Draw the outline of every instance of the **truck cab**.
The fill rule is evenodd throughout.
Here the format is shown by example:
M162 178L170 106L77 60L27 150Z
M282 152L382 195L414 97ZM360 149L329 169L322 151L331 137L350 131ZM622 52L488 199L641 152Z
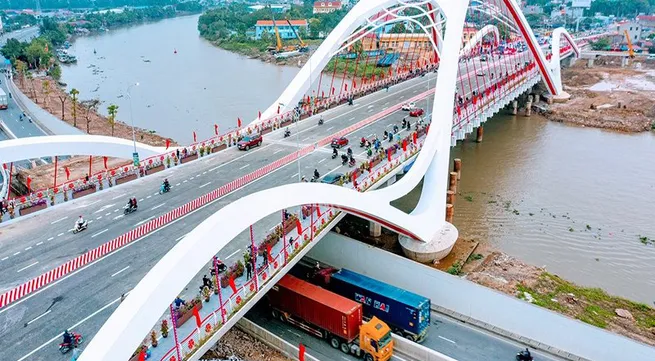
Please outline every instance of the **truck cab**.
M392 357L394 344L391 335L391 330L386 324L374 316L370 321L362 324L359 335L359 347L361 351L361 356L367 361L387 361Z

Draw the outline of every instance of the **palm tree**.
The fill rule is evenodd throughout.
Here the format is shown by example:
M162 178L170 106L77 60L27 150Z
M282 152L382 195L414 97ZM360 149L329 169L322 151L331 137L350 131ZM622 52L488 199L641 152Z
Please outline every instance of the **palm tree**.
M109 124L111 125L112 133L111 135L114 136L114 129L116 121L116 117L117 113L119 107L114 104L110 104L107 109L109 114Z
M36 96L35 90L34 87L34 80L33 76L31 72L27 72L26 76L29 81L29 83L31 90L32 96L37 104L38 104L38 99Z
M42 83L42 87L44 95L44 106L47 106L47 102L49 95L51 91L50 85L50 81L48 80L43 80Z
M73 110L73 115L74 127L77 127L76 121L77 109L77 96L79 93L79 91L75 88L73 88L70 92L72 99L72 103L73 107L72 112Z

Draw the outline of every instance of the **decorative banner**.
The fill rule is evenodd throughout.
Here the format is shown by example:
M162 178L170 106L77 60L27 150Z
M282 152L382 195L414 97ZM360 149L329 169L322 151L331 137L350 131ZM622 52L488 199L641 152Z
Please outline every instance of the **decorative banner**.
M229 279L229 284L234 294L235 293L236 295L237 291L237 290L234 279L234 278L233 274Z
M274 261L273 257L271 255L271 246L272 245L268 244L266 246L268 262L271 263L275 262Z
M417 133L415 132L414 131L412 135L413 137L413 141L415 145L417 142Z
M215 135L218 135L219 133L219 126L216 124L214 124Z
M28 193L32 192L31 191L31 184L32 180L28 175L27 180Z
M357 86L356 83L355 79L353 79L352 84L352 88L355 89L356 89Z
M194 305L193 309L193 313L195 318L197 327L200 328L202 323L201 320L198 309L196 305Z
M194 143L197 142L196 132L194 130L193 132L193 139Z
M331 90L331 95L334 95L335 91L335 89L333 86Z
M322 215L320 210L320 206L317 205L316 207L317 217L321 217L321 215Z
M344 89L347 93L348 89L348 84L344 84Z
M67 181L70 180L70 171L68 167L64 167L65 173L66 173Z
M237 124L238 128L241 128L242 126L242 122L240 118L238 118Z
M403 139L402 146L403 151L406 151L407 149L407 139Z
M302 233L302 225L299 219L296 219L297 234L298 233L300 236Z
M391 161L392 153L391 154L391 149L390 147L387 151L387 158L389 162Z
M166 149L167 151L170 146L170 142L171 143L170 139L166 139Z
M106 169L108 169L107 163L108 159L109 158L105 156L103 157L104 167Z

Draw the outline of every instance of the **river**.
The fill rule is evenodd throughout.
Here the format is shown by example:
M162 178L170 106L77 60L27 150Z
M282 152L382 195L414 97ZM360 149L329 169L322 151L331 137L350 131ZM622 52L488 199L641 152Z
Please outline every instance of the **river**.
M655 246L641 244L639 235L655 238L655 227L652 219L655 214L655 136L650 133L631 135L553 123L536 116L529 118L500 115L486 123L484 143L466 142L452 150L452 155L463 160L463 174L455 211L455 224L463 236L490 243L505 252L583 285L600 287L611 293L651 304L655 299ZM141 86L132 90L134 118L137 126L155 130L182 143L190 143L194 129L200 139L212 136L214 123L219 124L222 132L236 125L237 116L248 122L273 102L296 73L299 68L275 66L218 49L198 36L196 15L114 30L104 34L76 39L70 51L78 57L78 64L63 68L63 81L81 91L80 99L96 97L104 101L102 111L110 102L119 105L119 119L129 122L129 103L125 96L128 85L138 80ZM400 201L399 207L410 210L420 193L416 190Z

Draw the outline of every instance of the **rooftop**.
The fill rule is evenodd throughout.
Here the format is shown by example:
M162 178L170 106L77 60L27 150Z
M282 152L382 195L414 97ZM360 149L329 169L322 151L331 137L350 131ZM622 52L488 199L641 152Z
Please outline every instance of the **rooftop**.
M308 24L307 19L302 19L304 20L289 20L290 23L294 26L307 26ZM272 26L274 25L272 20L258 20L256 24L256 26ZM288 24L286 20L275 20L275 25L279 27L282 26L288 26Z

